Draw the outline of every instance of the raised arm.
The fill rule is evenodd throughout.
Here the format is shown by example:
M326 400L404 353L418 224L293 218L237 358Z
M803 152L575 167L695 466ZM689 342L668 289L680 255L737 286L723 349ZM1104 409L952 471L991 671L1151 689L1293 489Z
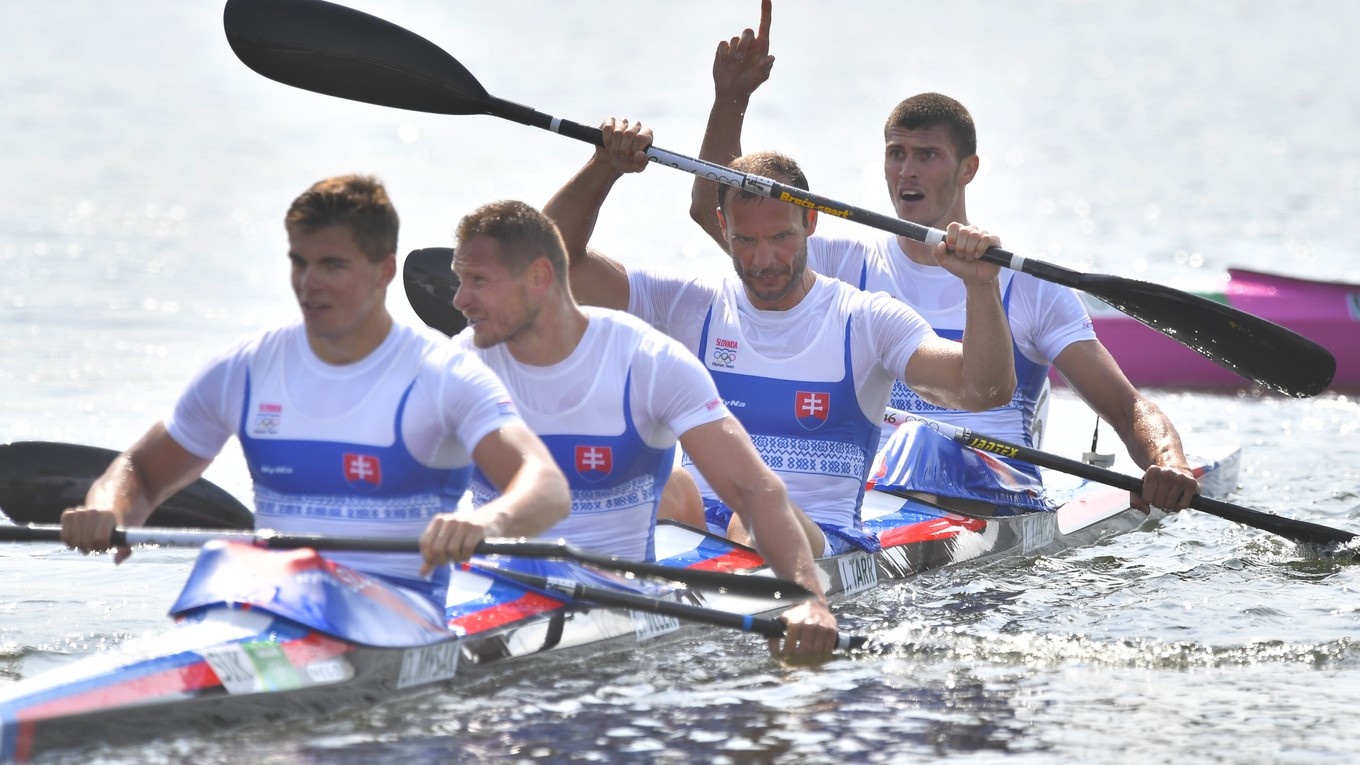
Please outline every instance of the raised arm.
M111 533L117 527L134 527L143 525L154 509L177 491L197 479L211 462L187 451L169 434L163 423L157 423L135 444L117 457L89 489L83 505L65 511L61 517L62 539L68 546L86 552L109 550ZM132 553L128 548L120 548L114 558L118 564Z
M1144 471L1142 495L1130 495L1134 505L1145 510L1150 506L1171 510L1185 509L1198 491L1198 483L1185 457L1180 436L1170 420L1155 403L1144 397L1134 388L1105 347L1097 339L1071 343L1055 358L1055 366L1073 389L1097 414L1115 429L1135 463Z
M771 0L763 0L759 32L746 28L740 36L719 42L713 65L714 99L699 155L699 159L726 166L741 154L741 134L751 94L769 78L775 59L769 55L769 35L771 23ZM727 248L717 216L717 182L697 177L692 186L690 215L722 248Z
M542 441L524 425L506 425L484 436L473 450L473 461L499 491L501 496L472 511L438 514L428 525L419 542L424 562L421 575L426 575L436 566L469 559L477 543L488 537L502 536L515 537L540 535L568 516L571 502L568 484Z
M754 538L756 548L779 576L791 579L813 592L816 597L790 609L782 617L788 626L783 646L784 655L823 655L832 652L836 637L836 622L826 603L806 534L796 518L783 483L761 460L744 428L736 418L730 415L722 419L692 428L679 438L683 447L720 499L731 507Z
M966 287L965 330L962 344L936 338L921 346L908 363L901 379L926 401L946 408L979 411L1003 405L1012 397L1016 383L1011 336L997 280L998 267L978 260L986 250L999 244L999 239L975 227L951 223L934 253L937 263L961 279Z
M569 279L574 297L583 304L626 310L629 302L629 290L626 270L621 264L590 248L589 243L601 209L616 181L626 173L639 172L648 165L645 149L651 145L652 132L638 123L609 117L601 126L604 141L581 170L560 189L543 208L543 213L554 222L562 235L569 259Z

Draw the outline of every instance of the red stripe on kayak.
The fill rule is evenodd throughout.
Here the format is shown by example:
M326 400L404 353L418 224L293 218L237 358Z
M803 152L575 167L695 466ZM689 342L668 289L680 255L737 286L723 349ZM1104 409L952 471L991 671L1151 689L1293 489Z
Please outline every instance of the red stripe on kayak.
M17 718L22 724L18 741L20 745L31 744L31 730L35 722L51 717L64 717L110 707L130 705L143 700L178 694L191 694L203 690L221 687L221 682L207 661L200 660L191 664L116 683L33 706L18 713ZM352 650L355 646L312 631L308 636L281 644L281 648L296 668L315 661L334 657Z
M303 667L314 662L328 659L348 653L356 648L354 644L343 641L322 633L313 631L305 637L282 644L281 649L294 667Z
M537 593L530 592L515 600L500 604L494 607L453 619L448 622L449 628L470 635L560 608L564 603Z
M880 543L884 547L888 547L950 538L955 536L962 531L980 532L986 527L986 521L966 518L959 518L939 518L885 530L879 534Z
M15 762L26 762L31 759L34 724L32 721L22 721L18 730L15 745L14 756Z
M745 570L760 567L765 565L764 559L752 551L735 549L716 557L697 562L685 567L690 569L723 571L728 572Z
M17 717L24 721L39 721L48 717L69 716L110 707L127 705L146 699L196 691L221 685L215 673L205 661L200 660L192 664L128 680L37 705L19 713Z

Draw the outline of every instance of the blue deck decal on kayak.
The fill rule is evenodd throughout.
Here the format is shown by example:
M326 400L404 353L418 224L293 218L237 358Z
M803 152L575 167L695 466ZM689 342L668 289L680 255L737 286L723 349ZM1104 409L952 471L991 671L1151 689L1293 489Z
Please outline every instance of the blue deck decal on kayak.
M236 543L214 542L204 546L184 588L170 612L176 616L223 604L256 608L361 645L381 647L410 647L433 644L453 637L445 628L443 611L422 595L384 582L328 560L309 549L289 551L267 551Z

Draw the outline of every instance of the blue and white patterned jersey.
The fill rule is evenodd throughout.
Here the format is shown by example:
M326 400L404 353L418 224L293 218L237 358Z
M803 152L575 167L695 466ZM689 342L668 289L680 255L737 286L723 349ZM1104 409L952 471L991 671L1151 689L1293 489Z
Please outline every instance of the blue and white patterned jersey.
M398 324L366 359L344 366L328 365L312 354L301 322L257 335L231 346L202 369L180 399L166 427L172 437L188 451L206 459L216 456L231 435L238 435L254 482L257 527L293 533L313 533L347 537L418 539L433 514L453 510L466 487L473 449L484 436L505 425L522 424L503 385L479 359L455 349L439 334ZM337 552L327 557L369 573L414 580L420 566L419 556Z
M698 361L683 346L624 313L586 306L589 323L578 346L566 359L547 367L518 362L504 344L476 350L470 328L454 339L462 347L473 350L505 381L523 418L548 446L572 488L572 513L543 536L564 539L578 547L635 559L654 560L654 528L661 492L675 462L674 449L678 437L696 427L728 416L713 383ZM498 494L484 477L475 472L472 484L474 504L483 504Z
M901 376L917 347L935 334L911 309L882 295L872 295L820 275L800 304L787 311L764 311L753 307L736 277L716 282L668 275L652 269L629 269L630 311L681 341L704 362L733 414L745 425L764 461L784 480L792 500L820 525L858 527L859 504L877 440L877 429L894 380ZM714 497L701 475L694 475L708 501Z

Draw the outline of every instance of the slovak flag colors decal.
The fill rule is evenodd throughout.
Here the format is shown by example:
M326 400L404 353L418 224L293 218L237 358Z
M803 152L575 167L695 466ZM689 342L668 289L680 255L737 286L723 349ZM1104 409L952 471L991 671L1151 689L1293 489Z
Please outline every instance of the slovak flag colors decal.
M797 391L795 401L795 416L800 425L808 430L816 430L826 423L830 405L830 394L826 392L817 392Z
M351 488L361 492L369 492L375 490L381 485L382 479L381 460L376 456L353 453L344 453L343 458L343 466L345 477Z
M612 448L607 446L593 446L577 445L575 449L575 462L577 473L583 479L589 482L598 482L608 477L612 471Z

